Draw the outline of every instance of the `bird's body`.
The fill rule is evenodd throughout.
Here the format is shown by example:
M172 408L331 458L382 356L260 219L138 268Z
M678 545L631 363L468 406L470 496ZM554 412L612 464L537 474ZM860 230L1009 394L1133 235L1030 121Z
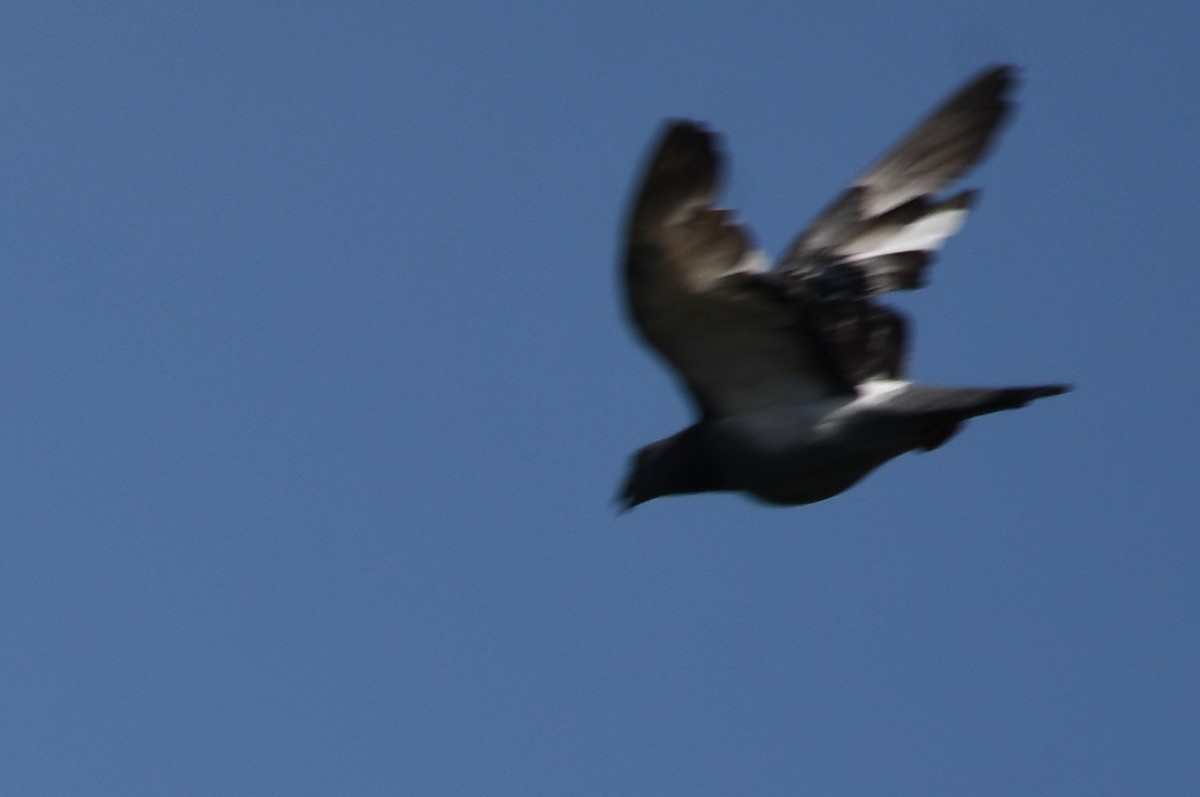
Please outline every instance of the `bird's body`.
M931 195L971 167L982 155L1008 109L1009 68L1000 67L985 72L961 90L840 197L796 241L773 271L730 211L713 206L721 171L714 136L691 121L673 122L652 157L628 222L625 274L630 315L644 338L682 377L702 416L693 426L640 450L621 497L627 507L664 495L722 490L741 490L770 503L789 505L815 502L843 492L884 462L913 449L931 450L943 444L968 418L1017 407L1067 389L1056 385L1021 388L942 388L914 384L906 379L907 329L904 317L874 299L887 291L919 287L933 252L960 227L976 194L968 191L942 201Z

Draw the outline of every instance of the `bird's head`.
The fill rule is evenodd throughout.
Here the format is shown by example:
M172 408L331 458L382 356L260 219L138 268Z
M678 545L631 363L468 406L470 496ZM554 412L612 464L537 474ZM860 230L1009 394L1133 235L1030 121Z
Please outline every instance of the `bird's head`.
M670 493L665 476L665 468L658 466L663 458L662 449L671 439L666 439L646 446L639 450L631 457L629 471L615 499L621 512L627 511L640 504Z
M620 511L626 511L647 501L667 495L702 492L727 488L718 483L697 427L692 427L680 433L645 446L632 457L628 474L616 498Z

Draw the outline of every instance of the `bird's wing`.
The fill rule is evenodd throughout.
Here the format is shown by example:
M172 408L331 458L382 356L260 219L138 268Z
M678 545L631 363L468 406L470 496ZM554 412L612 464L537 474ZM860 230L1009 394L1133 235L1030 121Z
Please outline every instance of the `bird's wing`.
M902 377L906 352L906 322L899 313L871 300L886 292L921 287L925 270L944 241L961 227L977 195L969 190L942 200L934 196L981 160L1012 107L1008 96L1015 82L1011 66L996 66L981 73L959 89L878 162L866 171L797 238L781 259L773 275L789 292L804 296L817 307L809 315L844 379L857 383L876 377Z
M705 415L726 415L815 401L829 396L853 394L853 387L842 379L808 326L803 298L792 298L762 273L766 258L752 248L749 232L726 210L714 206L721 180L721 157L713 134L690 121L670 122L649 163L628 220L624 271L630 312L639 332L677 370Z

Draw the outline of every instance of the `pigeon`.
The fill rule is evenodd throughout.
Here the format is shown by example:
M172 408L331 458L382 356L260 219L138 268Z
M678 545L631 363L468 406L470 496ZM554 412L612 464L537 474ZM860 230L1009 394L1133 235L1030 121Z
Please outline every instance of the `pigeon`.
M671 120L653 149L626 222L623 275L629 316L643 340L675 370L696 408L698 420L686 429L637 450L617 499L623 510L662 496L738 490L769 504L787 506L819 502L844 492L882 464L908 451L937 449L973 417L1022 407L1034 400L1068 392L1068 384L984 388L932 387L907 380L908 319L878 299L888 292L920 288L936 251L963 223L979 194L970 190L943 197L937 195L981 160L1011 111L1015 68L1003 64L982 71L947 99L895 147L861 175L799 235L773 267L732 212L715 204L722 182L722 157L716 135L695 120Z

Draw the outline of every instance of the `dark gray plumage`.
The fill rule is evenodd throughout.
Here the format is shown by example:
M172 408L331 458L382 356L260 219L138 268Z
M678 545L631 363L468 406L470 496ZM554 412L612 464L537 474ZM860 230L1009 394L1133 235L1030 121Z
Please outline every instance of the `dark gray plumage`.
M639 450L619 499L626 508L663 495L737 489L772 503L788 505L816 502L840 493L886 461L913 449L930 450L947 441L968 418L1026 405L1031 400L1066 392L1065 385L1005 388L938 388L905 382L907 329L904 316L876 300L886 292L921 287L925 270L943 241L960 227L976 196L968 190L943 200L933 196L979 162L1009 112L1013 69L1004 65L984 71L947 100L896 147L862 175L795 240L772 271L730 211L715 206L722 172L715 136L691 120L671 121L650 160L627 223L624 273L630 314L641 335L681 376L701 415L693 426Z

